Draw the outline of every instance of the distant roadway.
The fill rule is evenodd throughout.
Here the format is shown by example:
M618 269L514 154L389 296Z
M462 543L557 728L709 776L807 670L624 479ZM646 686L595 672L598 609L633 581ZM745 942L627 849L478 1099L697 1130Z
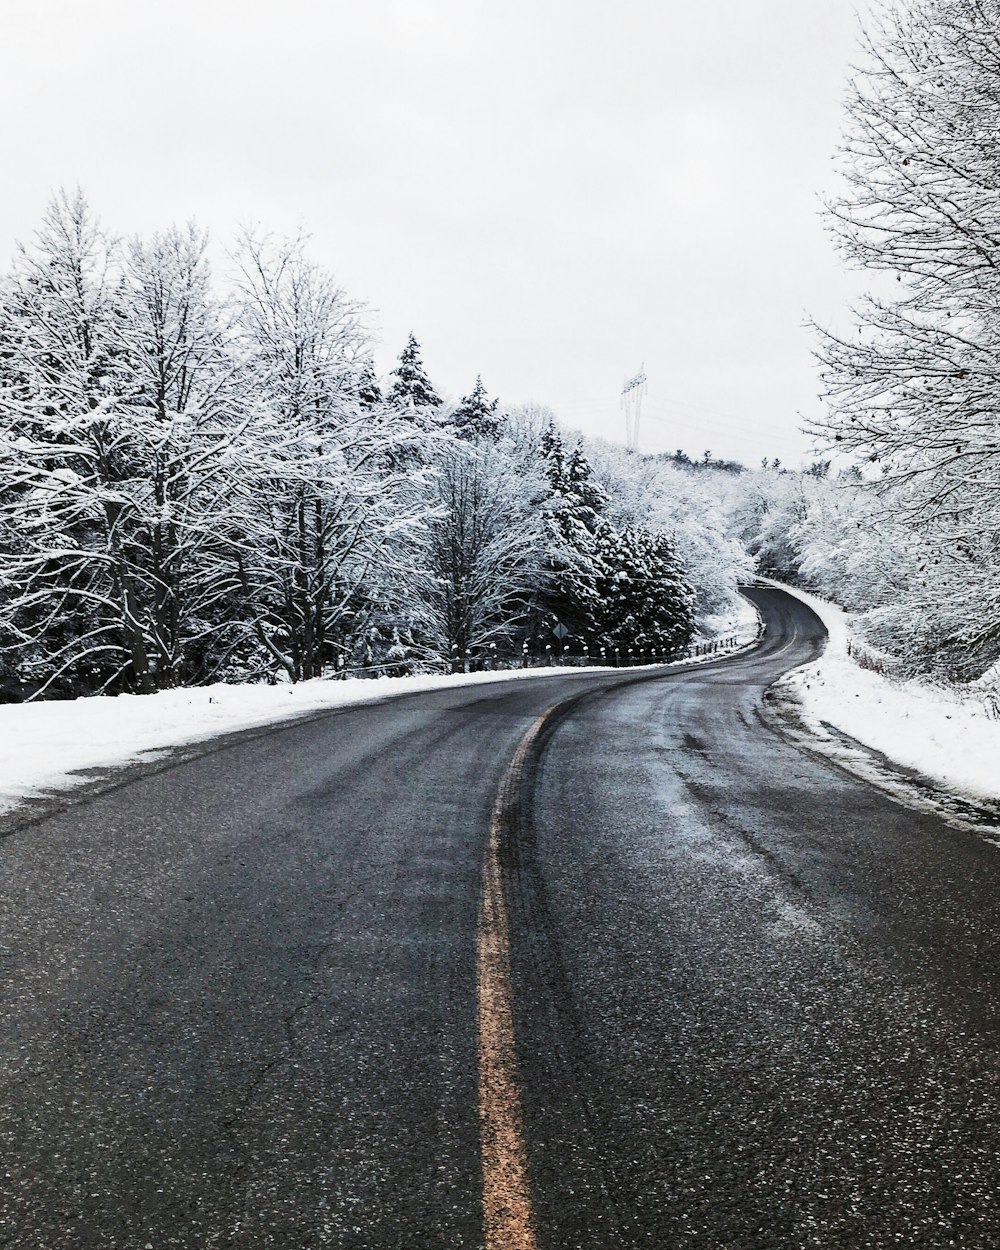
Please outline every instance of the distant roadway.
M11 818L0 841L0 1246L12 1250L450 1250L883 1250L909 1246L993 1250L1000 1245L1000 850L905 807L783 740L762 713L765 688L822 647L823 627L807 607L776 589L752 589L768 630L756 650L690 668L562 675L416 694L219 739Z

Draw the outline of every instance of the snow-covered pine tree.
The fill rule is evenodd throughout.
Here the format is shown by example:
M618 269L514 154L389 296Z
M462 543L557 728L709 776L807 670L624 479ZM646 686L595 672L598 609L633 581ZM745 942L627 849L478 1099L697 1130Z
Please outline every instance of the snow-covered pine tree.
M595 537L606 498L599 484L594 479L581 449L577 445L568 456L560 433L553 420L545 430L539 447L541 466L548 488L541 505L544 538L541 579L534 595L529 630L529 643L535 651L553 643L552 631L559 623L568 629L572 645L578 647L593 640L596 634L599 605L597 582L602 567Z
M383 397L380 385L371 358L365 359L361 367L357 382L358 401L364 408L371 409L383 403Z
M743 481L755 475L732 473L724 466L697 473L689 472L671 455L634 455L621 446L590 439L584 448L594 476L606 493L605 518L616 527L640 525L653 532L666 534L682 557L687 576L696 591L698 614L728 616L738 609L738 586L754 579L754 564L736 532L732 517L748 486Z
M695 595L672 544L666 537L639 526L627 526L619 530L604 522L598 529L596 539L602 570L597 579L598 608L596 641L608 649L649 651L652 647L668 659L686 654L695 627Z
M441 407L441 400L435 391L426 373L422 359L420 345L412 331L406 345L398 357L398 363L392 374L395 380L389 390L388 401L394 406L427 416Z
M450 416L449 422L458 437L473 441L483 439L498 440L503 426L503 416L498 410L500 401L496 398L490 399L479 375L477 375L475 385L471 393L463 397Z
M565 477L569 490L578 499L577 514L590 533L595 531L600 517L604 515L608 506L608 496L606 490L596 478L579 441L574 446L566 466Z
M544 472L550 483L554 486L563 482L565 473L565 446L554 416L550 415L542 433L538 450Z

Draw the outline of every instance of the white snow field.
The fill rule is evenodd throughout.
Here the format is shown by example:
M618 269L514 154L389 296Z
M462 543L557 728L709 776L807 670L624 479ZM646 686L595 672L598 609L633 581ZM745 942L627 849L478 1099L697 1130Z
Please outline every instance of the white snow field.
M1000 800L1000 720L997 715L995 672L965 687L944 687L927 681L895 679L859 665L848 652L851 635L849 618L839 606L790 586L768 581L808 604L823 620L830 639L820 659L783 676L775 686L778 695L793 699L798 718L818 748L907 802L919 801L942 811L934 798L890 775L876 762L839 738L836 730L880 754L895 766L917 773L954 794L973 800Z
M93 696L72 700L0 705L0 812L10 810L21 800L40 796L43 792L94 781L93 773L131 762L148 761L178 745L207 740L221 734L261 726L328 709L371 703L415 692L581 672L614 672L620 670L595 666L577 670L556 666L454 675L435 674L396 678L328 680L320 679L295 684L223 684L173 690L145 696ZM707 637L736 636L739 648L751 644L757 634L757 620L751 608L728 617L712 619ZM687 664L716 658L710 655L676 663Z

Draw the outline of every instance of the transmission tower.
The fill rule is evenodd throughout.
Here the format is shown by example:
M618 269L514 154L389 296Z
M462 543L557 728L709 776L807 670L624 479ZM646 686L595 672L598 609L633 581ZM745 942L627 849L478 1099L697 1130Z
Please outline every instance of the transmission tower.
M638 451L638 445L642 400L646 392L646 377L644 365L640 365L639 371L624 382L621 394L621 406L625 416L626 438L626 446L629 451Z

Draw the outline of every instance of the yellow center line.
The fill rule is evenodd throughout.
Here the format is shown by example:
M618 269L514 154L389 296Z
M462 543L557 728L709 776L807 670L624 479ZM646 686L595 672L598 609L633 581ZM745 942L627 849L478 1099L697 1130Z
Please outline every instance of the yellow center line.
M520 1085L514 1037L510 959L510 934L500 857L501 843L526 756L548 717L549 711L537 719L520 743L499 790L492 817L486 851L477 945L479 1088L485 1235L485 1250L536 1250L537 1243L527 1164Z

